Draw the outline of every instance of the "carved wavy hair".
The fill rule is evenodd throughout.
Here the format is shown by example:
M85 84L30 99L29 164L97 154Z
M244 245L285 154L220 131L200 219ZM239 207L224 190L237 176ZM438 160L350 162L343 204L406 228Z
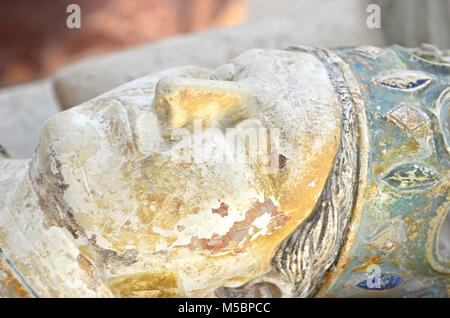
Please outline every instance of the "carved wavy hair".
M297 227L277 248L272 259L272 269L271 274L260 277L238 288L224 288L215 294L221 297L253 297L258 293L254 291L258 283L271 280L264 279L274 274L286 281L293 297L310 297L316 292L331 267L337 260L346 235L356 200L360 167L360 136L355 108L355 103L344 73L344 62L333 52L323 49L313 49L301 47L291 47L290 50L302 50L314 55L321 60L327 69L330 80L334 88L340 107L341 126L340 143L334 159L334 163L321 194L310 216Z
M328 50L308 50L322 60L328 71L329 77L334 87L340 105L341 125L340 143L334 160L334 164L319 198L311 215L290 234L278 247L273 258L272 265L294 285L294 297L307 297L313 295L325 277L327 272L336 260L345 237L354 206L358 183L360 163L359 156L359 133L354 102L348 86L336 60L332 59Z

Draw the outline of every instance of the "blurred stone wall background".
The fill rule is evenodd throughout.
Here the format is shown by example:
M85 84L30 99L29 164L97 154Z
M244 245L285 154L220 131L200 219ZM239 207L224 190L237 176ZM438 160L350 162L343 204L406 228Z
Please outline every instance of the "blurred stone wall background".
M441 48L446 49L450 48L450 1L446 0L377 0L373 2L379 4L382 9L382 23L385 40L387 44L391 44L395 43L409 47L417 47L424 43L429 43Z
M99 0L1 0L0 5L0 74L0 86L4 86L21 83L50 75L64 66L86 57L103 54L141 43L147 43L178 34L200 30L210 27L236 24L244 19L245 10L243 0ZM80 6L82 15L82 29L70 29L66 27L66 7L73 2Z
M43 124L52 114L78 104L135 78L170 67L193 64L209 67L216 67L249 48L281 48L295 44L329 47L364 45L385 46L394 43L409 46L419 46L423 41L444 48L449 48L450 0L125 0L1 0L0 5L0 85L5 87L0 90L0 143L17 158L29 158L37 145ZM68 15L65 9L72 2L81 6L81 29L68 29L64 23ZM366 7L372 3L381 5L381 29L368 29Z

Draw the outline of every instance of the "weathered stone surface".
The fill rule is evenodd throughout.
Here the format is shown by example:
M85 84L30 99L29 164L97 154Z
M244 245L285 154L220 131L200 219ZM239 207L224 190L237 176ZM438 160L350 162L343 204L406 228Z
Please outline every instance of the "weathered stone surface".
M420 296L447 297L450 267L444 237L448 234L449 160L447 117L449 89L448 63L424 57L416 51L396 46L384 49L364 47L329 50L296 46L286 50L250 50L216 69L193 67L175 68L137 79L53 117L45 124L37 150L31 160L0 159L0 277L2 295L16 296L155 297L200 296L240 297L247 296ZM235 154L238 149L223 140L229 128L278 131L279 141L262 150L268 156L241 161L214 160L221 153ZM250 134L239 137L245 152L251 154L255 141ZM371 267L379 271L380 284L374 287L366 276Z
M0 185L0 242L7 258L15 265L37 295L48 296L211 296L217 288L238 286L269 271L273 249L310 214L330 172L340 135L340 119L335 92L324 67L314 55L301 52L255 49L241 55L226 66L213 70L191 67L174 69L138 79L69 110L53 116L45 125L37 151L31 161L0 161L2 174ZM171 120L155 110L157 103L154 99L158 84L160 97L175 91L194 107L204 106L206 117L184 119L186 128L193 119L205 119L202 141L220 148L215 138L222 135L228 127L275 128L280 130L279 148L266 149L281 163L273 173L264 173L267 162L178 162L173 160L173 150L182 142L171 139ZM239 96L237 105L243 112L235 112L235 107L226 107L228 98ZM193 96L197 95L206 102L198 104ZM216 111L222 115L210 117Z
M240 113L241 116L249 106L249 101L252 96L252 88L242 83L231 82L229 77L227 81L194 79L190 79L177 77L166 77L158 81L155 93L155 111L168 122L170 128L176 128L181 127L195 120L201 120L208 126L213 122L229 116L233 113Z
M12 157L21 158L29 158L32 154L39 142L39 137L45 122L52 115L60 111L59 104L53 92L52 80L48 79L10 88L5 88L0 90L0 142L10 154Z

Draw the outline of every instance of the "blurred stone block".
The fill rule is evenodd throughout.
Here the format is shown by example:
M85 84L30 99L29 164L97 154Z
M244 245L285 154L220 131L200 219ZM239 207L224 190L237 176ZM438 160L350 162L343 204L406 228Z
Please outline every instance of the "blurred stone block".
M52 81L48 79L8 88L0 89L0 143L9 153L13 158L30 158L38 144L41 131L46 120L54 114L60 111L59 104L53 92Z
M91 58L72 65L59 72L55 77L56 93L63 107L67 108L76 105L135 78L170 67L194 64L207 67L214 67L225 62L245 50L256 47L263 48L281 48L295 44L329 47L369 44L379 46L384 44L380 29L369 29L366 25L367 14L365 9L370 1L352 0L302 0L287 11L260 19L251 20L244 24L230 28L219 28L197 33L193 33L135 47L95 58Z
M375 2L379 4L381 8L381 16L382 24L387 44L397 44L408 47L417 47L424 43L430 43L442 49L450 48L450 0L376 0Z

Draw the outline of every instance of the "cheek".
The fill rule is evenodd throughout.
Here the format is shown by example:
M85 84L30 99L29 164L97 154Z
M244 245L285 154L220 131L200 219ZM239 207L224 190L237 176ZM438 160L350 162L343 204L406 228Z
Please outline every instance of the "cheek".
M42 136L38 152L40 158L36 161L40 167L40 174L51 176L49 184L41 186L48 188L48 193L57 193L56 202L49 205L60 207L61 212L56 211L55 215L64 214L63 218L67 217L79 231L86 233L88 238L95 236L100 239L105 235L115 232L121 225L121 220L132 211L136 206L133 192L128 188L129 178L126 174L129 162L133 162L133 158L130 154L134 147L129 145L131 139L128 134L129 130L127 122L123 123L124 115L120 108L109 107L102 110L104 116L100 118L94 111L78 108L58 114L48 122ZM58 185L59 192L53 189Z

